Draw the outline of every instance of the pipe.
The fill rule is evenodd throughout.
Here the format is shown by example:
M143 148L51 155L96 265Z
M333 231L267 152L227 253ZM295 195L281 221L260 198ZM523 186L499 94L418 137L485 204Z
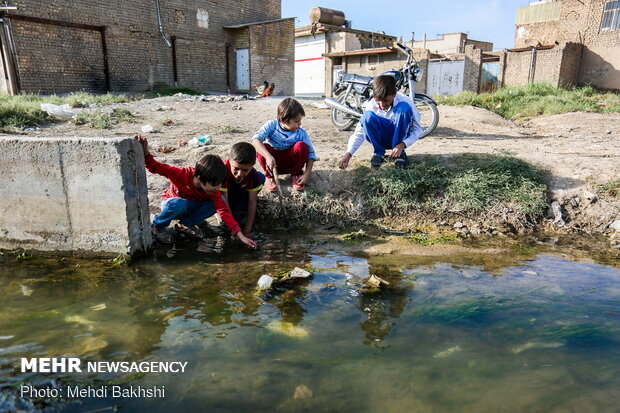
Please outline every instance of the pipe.
M355 110L344 105L331 98L325 98L324 101L326 104L334 109L336 109L353 116L358 118L362 118L362 114L356 111Z
M172 47L172 43L171 42L166 35L164 31L163 25L161 19L160 0L156 0L157 15L159 30L168 47Z

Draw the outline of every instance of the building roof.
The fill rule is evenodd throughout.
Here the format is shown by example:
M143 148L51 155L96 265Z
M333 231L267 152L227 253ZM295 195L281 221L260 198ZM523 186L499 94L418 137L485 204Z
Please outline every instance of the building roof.
M396 48L381 47L383 48L364 49L348 51L327 53L323 54L324 57L339 57L361 55L367 55L376 54L391 53L396 51Z
M263 21L246 23L235 25L228 26L224 26L224 29L238 29L254 25L257 25L270 23L288 20L292 20L296 18L294 17L291 17L287 18L281 18Z
M313 35L318 33L331 32L346 32L350 33L367 35L372 36L379 36L384 37L388 39L396 39L396 36L387 35L387 34L379 32L374 32L362 30L348 28L343 26L338 26L319 23L315 25L311 25L295 28L295 37L303 37Z

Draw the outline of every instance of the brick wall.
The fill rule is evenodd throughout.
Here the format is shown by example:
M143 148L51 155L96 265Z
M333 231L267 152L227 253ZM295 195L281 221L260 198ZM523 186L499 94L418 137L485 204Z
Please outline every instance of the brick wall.
M250 26L249 34L250 38L250 83L260 85L264 80L275 84L274 95L281 95L290 96L294 95L294 51L295 47L294 36L294 19Z
M111 89L117 91L140 91L162 85L174 85L173 50L168 47L159 32L155 2L150 0L134 0L130 2L104 2L96 0L15 0L11 3L19 7L13 14L83 25L105 26ZM176 38L175 46L177 60L178 86L207 90L225 91L228 87L226 76L226 45L235 45L234 33L223 28L227 26L280 18L281 0L265 0L258 2L251 0L226 1L202 0L161 0L161 14L164 30L168 36ZM80 89L99 91L105 88L103 73L103 56L99 32L30 22L16 17L10 19L17 50L20 76L24 92L62 92ZM208 12L208 25L200 24L197 17L198 8ZM234 50L229 50L229 60L234 54Z
M97 31L55 26L17 21L13 21L12 25L22 88L30 92L48 94L73 90L88 90L103 92L106 88L103 59L101 33ZM58 89L58 85L64 86ZM72 46L68 47L69 42Z
M579 74L572 81L579 84L591 84L598 87L608 89L620 89L620 30L601 30L601 25L605 0L561 0L560 17L556 20L548 21L530 24L518 24L515 35L515 48L521 48L538 42L544 45L561 44L565 42L582 43L584 47L581 53ZM567 60L566 65L570 66L578 58L574 57L572 63ZM562 78L568 77L563 74Z
M465 61L463 79L463 91L470 91L477 93L479 89L480 74L482 61L482 50L475 48L474 45L466 45L464 56Z
M503 81L506 86L513 86L527 84L530 79L534 82L544 82L556 86L567 86L575 84L579 70L581 55L581 45L572 43L568 43L548 49L520 51L508 51L506 54L506 66Z

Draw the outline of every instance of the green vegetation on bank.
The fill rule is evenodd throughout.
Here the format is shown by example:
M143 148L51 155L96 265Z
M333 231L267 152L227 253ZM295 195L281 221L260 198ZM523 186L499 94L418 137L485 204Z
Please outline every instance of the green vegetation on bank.
M600 92L589 86L566 89L554 87L544 83L535 83L527 85L501 89L493 93L484 93L478 94L466 91L450 97L437 97L438 103L443 104L457 106L469 105L484 108L494 112L508 119L519 120L526 120L536 116L558 114L576 111L583 111L604 113L609 112L620 112L620 94Z
M606 194L613 198L620 199L620 179L609 181L608 182L600 184L598 186L601 191Z
M50 103L58 105L68 104L72 107L77 108L87 107L93 104L104 105L114 103L122 103L127 102L131 99L124 95L116 95L112 94L98 95L81 92L62 97L54 95L46 97L28 94L14 96L6 95L0 95L0 131L7 132L13 132L17 129L41 124L46 120L48 116L46 112L42 110L40 105L43 103Z
M389 166L382 168L376 172L364 167L358 169L355 186L361 188L368 208L377 213L388 215L399 215L415 212L425 212L443 215L448 214L474 218L510 215L518 220L512 223L519 226L534 222L541 218L547 206L546 185L542 171L527 162L505 155L462 154L453 156L430 156L412 160L408 169L399 169Z

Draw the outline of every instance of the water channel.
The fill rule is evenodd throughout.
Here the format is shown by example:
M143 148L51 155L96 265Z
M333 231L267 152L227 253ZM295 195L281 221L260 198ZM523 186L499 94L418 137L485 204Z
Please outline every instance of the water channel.
M448 255L369 255L347 247L346 243L309 244L301 237L273 234L262 238L260 251L237 253L238 247L227 245L223 253L216 254L204 247L202 252L171 251L124 266L102 261L36 257L6 253L0 258L0 410L91 412L173 412L309 411L314 412L567 412L612 412L620 407L620 268L569 248L540 246L491 254L472 252ZM23 357L56 357L76 356L85 361L187 361L185 373L21 373L18 361ZM19 387L25 383L40 387L95 386L165 386L165 398L122 397L46 398L19 397ZM313 278L279 286L267 293L256 293L256 282L261 274L273 274L296 266L314 269ZM367 291L362 282L372 273L391 283L379 291Z

